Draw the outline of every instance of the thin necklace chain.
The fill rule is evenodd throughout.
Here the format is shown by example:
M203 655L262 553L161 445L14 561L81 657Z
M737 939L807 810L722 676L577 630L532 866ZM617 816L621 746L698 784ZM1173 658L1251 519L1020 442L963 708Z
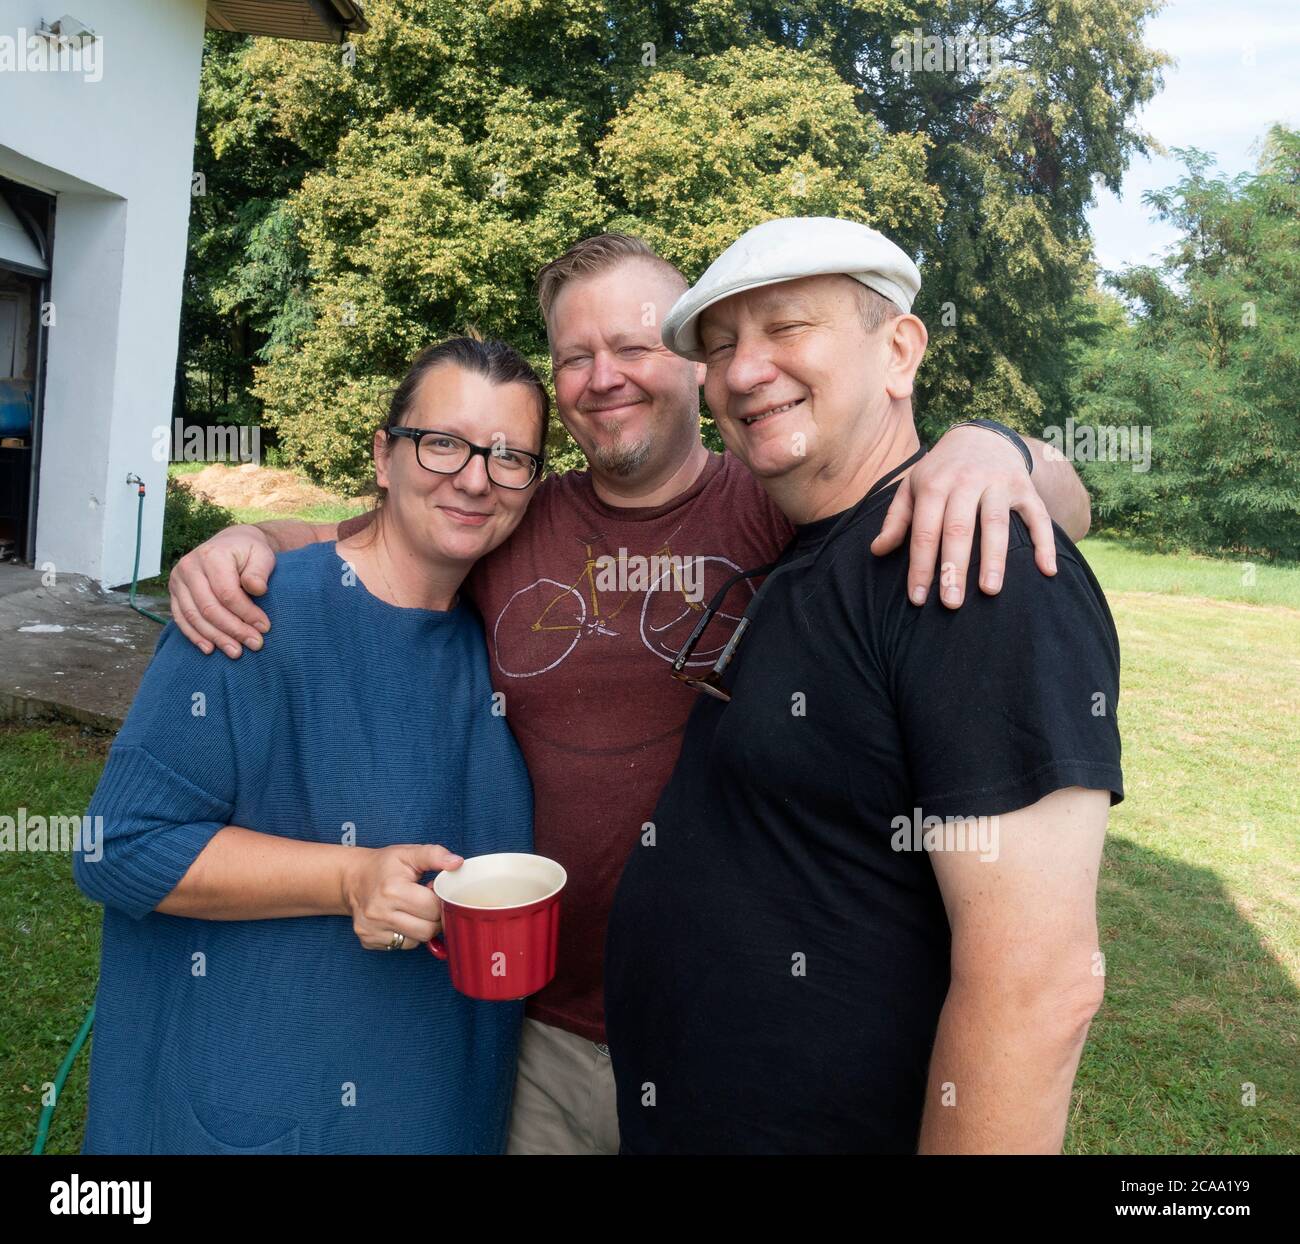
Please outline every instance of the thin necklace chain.
M384 569L382 557L377 553L376 558L378 566L392 597L392 603L397 607L407 607L401 605L399 595L395 590ZM448 609L455 608L458 601L458 593L454 593Z

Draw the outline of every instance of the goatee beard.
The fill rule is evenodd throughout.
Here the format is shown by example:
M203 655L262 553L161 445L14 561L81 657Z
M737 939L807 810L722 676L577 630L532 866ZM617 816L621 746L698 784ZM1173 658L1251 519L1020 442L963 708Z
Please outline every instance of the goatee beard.
M617 434L612 444L598 447L588 455L593 465L605 474L625 478L633 474L643 466L652 451L649 439L625 445Z

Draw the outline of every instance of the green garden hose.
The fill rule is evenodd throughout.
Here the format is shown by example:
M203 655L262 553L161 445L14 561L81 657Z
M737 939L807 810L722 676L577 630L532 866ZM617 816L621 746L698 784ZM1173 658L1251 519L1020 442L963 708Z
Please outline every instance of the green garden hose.
M75 1059L87 1039L93 1024L95 1006L93 1002L55 1077L52 1098L43 1108L39 1119L36 1140L32 1150L33 1155L43 1154L46 1140L55 1107L64 1084Z
M38 1123L37 1135L32 1151L33 1156L43 1154L53 1113L67 1077L76 1058L86 1041L93 1025L95 1006L93 1001L54 1078L52 1099L43 1107ZM167 620L135 603L141 547L143 507L146 491L144 483L138 476L132 474L127 477L128 484L135 483L138 487L138 499L135 553L129 600L131 608L161 625L166 625Z
M129 474L127 478L127 484L134 483L138 485L138 499L135 554L129 600L130 607L159 624L166 625L167 620L135 603L141 547L143 507L146 491L144 482L137 475Z

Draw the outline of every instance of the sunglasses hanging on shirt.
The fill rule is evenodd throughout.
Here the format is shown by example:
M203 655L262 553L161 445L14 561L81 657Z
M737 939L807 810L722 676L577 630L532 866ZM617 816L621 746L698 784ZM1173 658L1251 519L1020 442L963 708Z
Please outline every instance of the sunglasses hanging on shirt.
M876 481L856 505L844 513L814 551L780 565L775 562L731 576L714 596L674 660L670 670L671 676L692 688L725 701L730 701L731 694L721 686L721 679L732 660L759 604L771 583L786 571L815 564L818 557L864 508L869 500L924 456L928 447L923 444L914 454ZM728 641L710 670L700 675L689 673L688 665L694 650L731 589L738 582L763 575L768 576L748 604Z

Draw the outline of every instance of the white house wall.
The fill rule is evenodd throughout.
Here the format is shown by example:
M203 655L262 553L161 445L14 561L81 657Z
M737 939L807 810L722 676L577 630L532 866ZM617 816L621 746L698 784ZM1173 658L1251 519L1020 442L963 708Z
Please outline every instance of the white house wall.
M50 22L69 11L101 36L100 74L0 71L0 175L57 194L51 292L55 320L49 330L35 560L115 586L130 580L135 537L137 491L124 482L131 471L147 484L140 576L146 578L159 570L166 467L155 455L155 430L170 425L190 200L190 180L204 24L205 0L56 0L57 6L0 0L0 39L34 32L42 18Z

